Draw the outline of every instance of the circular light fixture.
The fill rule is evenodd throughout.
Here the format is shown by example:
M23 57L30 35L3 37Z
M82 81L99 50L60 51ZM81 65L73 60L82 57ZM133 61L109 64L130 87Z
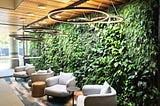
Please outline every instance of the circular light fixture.
M25 35L27 34L23 35L23 34L22 34L13 33L9 34L9 36L15 38L16 40L20 40L33 41L40 41L45 40L43 38L39 38L31 36L27 35L29 34Z
M52 20L64 23L79 24L93 23L97 23L108 19L109 18L109 14L99 9L84 7L74 7L72 8L64 8L53 10L48 13L48 18ZM68 12L68 15L70 12L71 16L73 15L73 13L77 12L77 14L82 13L82 17L78 18L80 17L73 18L74 17L71 17L71 19L66 20L65 18L64 20L60 18L56 18L55 15L60 13L64 12L63 13L67 12L66 13ZM90 18L92 19L86 18L86 14L93 12L97 14L99 14L95 16L97 17ZM101 18L102 17L104 18Z
M20 40L33 41L41 41L45 39L41 38L38 38L30 36L19 36L15 37L16 40Z
M8 35L11 37L15 37L20 36L16 33L14 32Z
M61 32L52 28L44 27L28 27L30 28L26 28L22 29L25 31L23 32L36 33L42 33L53 34Z
M110 24L115 23L120 23L124 20L123 17L117 16L108 16L110 17L106 20L99 22L100 23L106 23ZM102 16L102 18L103 18L103 17Z
M26 14L29 16L34 16L34 14L29 12Z

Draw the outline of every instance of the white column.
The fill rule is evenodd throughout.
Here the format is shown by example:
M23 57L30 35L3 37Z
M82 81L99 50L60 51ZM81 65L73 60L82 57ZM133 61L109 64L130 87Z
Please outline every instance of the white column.
M17 40L16 40L12 37L9 38L10 41L9 45L10 43L9 54L11 59L10 64L11 64L11 68L13 68L17 66L19 66L18 52Z

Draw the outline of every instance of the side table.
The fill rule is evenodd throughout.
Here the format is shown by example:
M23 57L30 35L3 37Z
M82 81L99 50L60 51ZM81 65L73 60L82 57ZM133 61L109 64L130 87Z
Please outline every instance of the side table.
M37 81L33 83L32 84L32 97L40 97L44 96L45 82L43 81Z
M72 93L72 99L73 103L71 104L74 106L74 91L77 91L81 89L78 87L69 87L66 89Z

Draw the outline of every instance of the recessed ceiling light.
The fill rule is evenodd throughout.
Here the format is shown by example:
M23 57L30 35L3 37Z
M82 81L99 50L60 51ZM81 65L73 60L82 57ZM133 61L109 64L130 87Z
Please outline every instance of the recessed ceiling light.
M41 24L45 24L49 22L46 21L45 21L38 22Z
M34 16L34 14L32 13L27 13L28 16Z
M38 8L42 9L46 9L45 5L38 5Z
M57 18L61 18L61 16L57 15L54 16Z
M66 3L72 0L58 0L58 1Z

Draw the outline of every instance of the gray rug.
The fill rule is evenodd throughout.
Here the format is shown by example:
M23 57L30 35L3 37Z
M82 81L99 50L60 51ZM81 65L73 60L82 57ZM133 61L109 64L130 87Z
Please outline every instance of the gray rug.
M14 91L24 104L26 106L72 106L71 101L70 99L66 100L63 98L52 98L49 100L47 100L47 96L44 96L39 98L35 98L31 96L31 92L30 87L29 87L27 82L24 81L26 80L19 78L18 78L16 82L15 79L12 77L7 77L5 78L4 78L8 83Z

